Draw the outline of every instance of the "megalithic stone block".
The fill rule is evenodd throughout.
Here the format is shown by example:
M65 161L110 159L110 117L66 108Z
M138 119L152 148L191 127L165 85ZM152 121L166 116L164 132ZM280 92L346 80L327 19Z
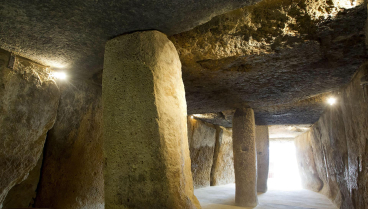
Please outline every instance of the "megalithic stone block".
M253 207L257 206L258 202L257 193L257 158L256 154L255 131L255 124L254 113L251 108L240 108L236 110L233 119L233 145L234 159L235 181L236 186L235 201L238 206L247 207Z
M268 126L256 126L256 137L257 159L257 192L261 192L263 193L267 192L267 184L269 169L269 133Z
M187 112L184 87L181 72L181 65L178 54L174 46L165 35L157 31L145 31L119 36L107 42L105 50L103 81L103 114L105 166L104 170L105 192L105 209L148 208L173 209L186 208L190 209L200 208L199 202L194 196L187 135Z

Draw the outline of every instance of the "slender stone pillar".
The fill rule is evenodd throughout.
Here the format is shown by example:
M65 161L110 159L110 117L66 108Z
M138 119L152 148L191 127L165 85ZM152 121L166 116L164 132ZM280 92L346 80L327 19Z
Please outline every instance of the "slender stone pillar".
M267 184L269 169L269 135L268 126L256 126L256 137L257 159L257 191L260 192L265 193L267 190Z
M235 178L236 188L235 201L238 206L247 207L253 207L257 206L258 202L257 193L257 165L255 135L255 124L254 113L251 108L240 108L235 111L233 122L233 142L234 162Z
M199 202L194 195L188 144L185 92L181 74L181 65L178 54L174 46L165 35L157 31L146 31L121 36L106 42L103 81L103 113L105 166L104 170L105 192L105 209L152 208L175 209L189 208L188 209L200 208Z

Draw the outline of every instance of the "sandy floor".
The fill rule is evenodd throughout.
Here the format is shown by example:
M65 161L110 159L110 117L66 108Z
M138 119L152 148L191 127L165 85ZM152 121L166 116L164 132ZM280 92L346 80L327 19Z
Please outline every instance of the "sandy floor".
M270 190L266 193L258 195L259 205L254 209L336 209L329 199L322 195L308 190L282 191L274 190ZM243 208L235 206L235 184L223 185L225 186L208 187L195 190L195 194L200 202L203 209L238 209Z

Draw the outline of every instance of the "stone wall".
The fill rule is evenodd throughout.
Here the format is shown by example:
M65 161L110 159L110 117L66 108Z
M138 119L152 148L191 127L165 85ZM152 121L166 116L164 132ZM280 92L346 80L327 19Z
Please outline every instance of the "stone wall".
M20 57L12 57L10 53L0 49L0 143L0 209L7 194L12 187L26 179L29 173L36 165L41 155L48 130L51 129L55 121L60 93L56 84L49 76L50 69L41 65Z
M188 117L188 140L190 153L191 163L191 169L193 178L193 182L194 188L198 188L210 186L210 177L215 147L216 135L216 130L215 126L190 117Z
M211 186L223 185L225 184L234 183L235 181L233 151L232 128L226 128L219 126L217 126L216 142L212 168L211 173Z
M30 208L33 206L35 198L37 193L36 192L40 177L40 173L43 160L42 154L36 165L29 173L28 177L23 181L19 184L15 185L9 192L6 197L3 206L5 208Z
M267 190L267 185L269 170L269 131L268 126L256 126L256 140L257 162L257 191L265 193Z
M311 161L313 158L318 176L324 184L320 192L328 196L340 209L359 209L368 208L368 180L367 167L368 163L366 142L368 138L368 102L367 98L368 86L361 86L361 78L368 73L368 66L366 62L355 75L350 84L341 90L334 93L337 98L337 103L333 106L327 106L325 112L313 126L308 136L302 136L297 139L297 145L299 152L303 152L298 157L299 162L304 168L300 170L303 176L308 176L315 171L313 168L305 168L305 165L312 165ZM304 178L305 184L315 185L315 178Z
M61 95L57 118L54 127L49 131L45 147L44 160L35 206L41 208L41 207L59 209L104 209L104 201L103 159L102 142L102 117L101 94L101 86L96 85L88 82L79 80L78 82L69 81L60 85L61 91Z
M317 171L314 159L314 154L313 149L311 145L311 135L310 131L300 135L295 138L296 154L297 156L298 168L300 172L300 175L303 187L309 189L313 191L318 192L322 189L323 183L319 177Z

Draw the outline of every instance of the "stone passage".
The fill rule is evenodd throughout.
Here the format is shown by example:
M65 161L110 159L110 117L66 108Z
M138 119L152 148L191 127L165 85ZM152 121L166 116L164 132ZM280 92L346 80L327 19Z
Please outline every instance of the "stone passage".
M104 172L105 186L105 209L130 208L162 208L173 209L186 208L190 209L201 208L198 201L194 195L188 145L187 130L186 105L184 87L181 75L181 64L176 49L163 33L155 31L146 31L121 36L106 42L103 81L103 111L105 168Z
M256 126L256 138L257 160L257 192L260 192L265 193L267 190L267 182L269 170L269 135L268 126Z
M238 206L249 207L253 207L257 206L258 202L257 195L257 166L255 136L255 124L254 113L251 108L242 108L236 110L233 120L233 144L234 160L235 180L236 186L235 201Z

